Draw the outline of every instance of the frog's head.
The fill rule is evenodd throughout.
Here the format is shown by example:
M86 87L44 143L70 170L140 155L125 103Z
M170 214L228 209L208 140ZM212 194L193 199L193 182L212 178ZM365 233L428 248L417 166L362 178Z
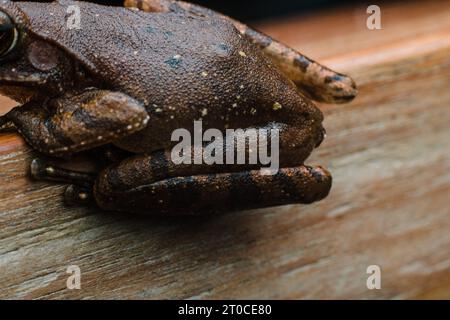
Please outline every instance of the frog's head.
M68 87L73 85L73 76L76 72L74 64L70 58L57 46L33 33L27 22L28 18L18 7L15 3L8 1L4 1L0 3L0 92L22 103L36 96L53 96L61 94Z

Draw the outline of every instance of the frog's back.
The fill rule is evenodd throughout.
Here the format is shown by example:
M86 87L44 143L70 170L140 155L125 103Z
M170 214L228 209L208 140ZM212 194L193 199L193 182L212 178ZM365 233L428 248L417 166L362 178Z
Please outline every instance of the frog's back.
M218 18L204 17L181 12L173 13L148 13L117 7L107 7L85 2L64 1L64 6L58 3L17 3L29 17L30 30L39 36L59 46L87 67L95 77L110 89L123 92L143 102L151 116L160 119L129 138L120 146L134 152L145 152L168 147L172 132L178 128L192 128L192 120L203 119L203 128L241 128L263 126L277 118L279 122L286 123L292 120L293 115L312 114L321 123L321 113L310 102L299 95L293 83L280 73L260 50L244 37L228 22ZM73 14L66 13L68 5L78 5L81 14L80 29L69 29L67 23ZM282 111L274 111L274 105L283 105Z
M117 7L108 7L85 2L65 1L66 6L57 2L49 3L17 3L29 18L30 29L39 36L55 43L84 64L93 74L123 91L142 99L155 90L168 92L172 84L186 80L192 87L195 77L211 73L215 66L224 66L224 60L232 58L239 45L240 36L232 25L220 19L205 18L182 12L158 14ZM80 10L80 22L79 29L75 27L70 28L68 23L73 23L74 13L67 13L68 5L77 5Z

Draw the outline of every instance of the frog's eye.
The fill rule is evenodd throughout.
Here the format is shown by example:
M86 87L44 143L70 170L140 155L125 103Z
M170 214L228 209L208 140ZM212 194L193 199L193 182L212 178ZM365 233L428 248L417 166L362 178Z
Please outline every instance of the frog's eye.
M0 11L0 58L3 58L15 48L18 42L19 37L19 33L17 29L12 22L9 16L3 12Z

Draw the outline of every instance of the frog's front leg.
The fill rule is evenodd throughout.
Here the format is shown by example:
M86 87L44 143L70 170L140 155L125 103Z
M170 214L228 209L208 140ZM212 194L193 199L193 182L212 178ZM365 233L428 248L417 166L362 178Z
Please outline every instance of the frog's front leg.
M340 73L334 71L327 67L320 64L297 51L275 40L261 32L255 30L242 23L222 14L201 6L182 1L166 0L125 0L124 6L129 7L134 7L147 12L169 12L186 11L191 13L208 17L220 17L232 23L239 32L260 48L276 65L283 74L293 81L304 94L315 100L330 103L345 103L351 101L357 94L356 85L352 78Z
M149 118L144 106L130 97L121 93L102 90L90 90L83 93L51 100L43 105L36 102L31 102L13 109L3 117L14 124L19 132L33 148L45 154L53 156L64 156L105 144L126 136L142 129L147 125Z

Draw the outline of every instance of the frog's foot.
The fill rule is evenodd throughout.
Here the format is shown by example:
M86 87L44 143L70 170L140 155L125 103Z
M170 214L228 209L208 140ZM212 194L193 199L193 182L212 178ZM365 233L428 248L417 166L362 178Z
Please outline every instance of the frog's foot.
M132 7L149 12L173 12L186 11L190 13L210 17L220 17L232 23L239 31L243 35L260 48L275 64L285 76L292 80L305 95L317 101L332 103L344 103L349 102L354 99L357 94L357 90L355 82L348 76L338 73L322 65L303 55L297 51L279 42L264 34L253 29L242 23L222 14L198 5L181 1L165 0L125 0L124 5L127 7Z
M75 171L62 168L49 163L42 159L38 158L32 160L30 167L30 173L33 179L48 181L65 183L69 184L64 195L65 203L69 205L90 205L95 203L92 191L92 187L96 178L96 174Z
M327 196L331 187L331 175L321 167L314 168L306 166L302 166L287 168L282 168L274 175L265 175L259 170L247 170L245 164L239 167L245 171L226 172L237 168L232 166L189 165L175 165L159 153L154 155L140 155L109 167L100 174L94 186L94 196L99 207L105 210L113 210L146 214L181 215L196 215L267 207L298 203L306 204L321 200Z
M90 188L93 184L95 180L96 174L89 173L83 172L79 172L62 168L51 164L40 158L35 158L37 159L32 160L30 167L30 173L32 177L37 180L42 180L59 182L73 184L77 185L81 187Z

